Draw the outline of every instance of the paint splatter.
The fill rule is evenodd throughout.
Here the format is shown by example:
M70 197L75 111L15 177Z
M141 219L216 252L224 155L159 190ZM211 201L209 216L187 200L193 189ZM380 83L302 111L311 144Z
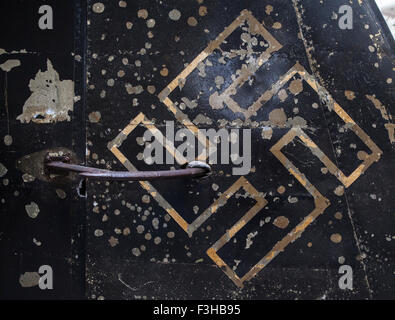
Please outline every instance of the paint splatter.
M13 139L11 135L5 135L4 138L4 143L7 147L8 146L12 145L13 141Z
M31 202L30 204L25 205L25 209L29 217L33 219L37 218L38 214L39 214L40 210L38 206L35 202Z
M188 25L193 27L197 26L198 22L196 19L197 18L191 17L189 17L187 21Z
M289 91L295 95L299 95L298 94L303 91L303 84L301 79L294 79L296 80L292 80L289 86Z
M207 15L207 7L203 6L200 6L199 9L199 15L202 16L203 16Z
M96 2L98 3L94 3L92 7L93 12L97 13L99 14L104 12L105 8L104 4L100 2Z
M334 216L335 216L336 219L341 220L343 216L341 212L336 212Z
M272 124L272 125L280 127L284 127L286 123L287 119L286 115L283 109L282 108L280 109L276 109L272 110L269 114L269 120Z
M150 19L146 21L148 22L146 23L148 28L153 28L155 26L156 22L154 19Z
M137 257L141 255L141 252L139 248L133 248L132 250L132 254Z
M289 224L289 219L284 216L279 216L273 221L273 225L281 229L285 229Z
M270 140L272 138L273 130L271 127L264 127L262 130L261 134L262 138L266 140Z
M277 191L279 194L283 194L285 192L286 188L284 186L280 186L277 188Z
M368 154L364 151L358 151L357 156L358 159L362 161L364 161L368 156Z
M345 190L344 187L345 186L340 185L339 186L335 188L334 192L337 196L341 196L343 195Z
M346 90L344 93L347 99L352 101L353 100L355 99L355 93L352 91Z
M287 99L288 95L285 89L281 89L278 93L278 96L281 102L282 100L282 102L285 101Z
M330 240L334 243L340 243L342 240L342 236L340 234L336 233L334 235L333 233L330 237Z
M147 19L148 15L148 11L145 9L140 9L137 13L137 15L138 17L143 19Z
M169 18L174 21L178 21L179 20L181 16L181 12L179 10L175 9L174 9L169 12Z
M273 29L281 29L282 28L282 24L280 22L276 22L272 25Z
M100 122L101 118L101 113L98 111L94 111L96 112L91 112L88 116L90 122L92 123L96 123Z
M166 68L162 68L160 72L160 74L164 77L168 76L168 69Z

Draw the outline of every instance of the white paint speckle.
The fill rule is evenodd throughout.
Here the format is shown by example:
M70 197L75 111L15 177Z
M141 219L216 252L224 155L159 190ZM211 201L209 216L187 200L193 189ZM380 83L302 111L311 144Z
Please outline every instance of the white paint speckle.
M174 9L169 12L169 18L174 21L178 21L179 20L181 16L181 12L179 10L175 9Z

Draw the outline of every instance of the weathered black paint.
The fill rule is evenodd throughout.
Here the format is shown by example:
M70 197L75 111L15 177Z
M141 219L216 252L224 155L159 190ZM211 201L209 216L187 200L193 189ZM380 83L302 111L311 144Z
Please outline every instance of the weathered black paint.
M393 298L395 293L394 221L392 192L394 149L379 110L364 96L375 94L391 115L395 98L393 84L386 83L387 78L394 78L394 43L375 5L370 0L351 4L355 17L353 30L341 30L331 16L344 2L337 0L318 1L295 1L296 9L291 1L208 1L201 4L207 7L208 15L198 16L199 3L195 1L127 1L127 8L120 7L117 1L102 1L106 8L100 15L92 12L93 1L57 1L53 3L55 30L46 33L35 28L39 1L6 1L7 16L16 18L3 19L16 33L2 37L2 47L11 50L24 48L39 54L17 55L23 64L6 75L0 72L3 88L7 80L10 127L14 142L10 147L1 146L1 161L9 170L6 176L11 182L6 186L2 185L0 226L1 274L0 297L61 298L66 297L120 299L212 299L280 299ZM339 197L332 192L340 183L335 177L321 172L322 163L302 144L290 144L282 150L331 203L322 215L293 243L240 290L205 253L254 203L253 199L233 197L190 238L173 219L164 220L165 212L152 198L147 205L140 200L146 193L138 183L87 182L87 199L78 197L76 185L61 188L68 194L64 201L57 197L54 185L39 181L23 184L20 172L14 169L16 160L24 155L52 147L72 148L83 165L85 161L85 147L89 150L85 165L115 170L125 170L106 146L141 111L164 132L164 121L176 119L156 96L226 27L244 10L248 9L283 46L255 74L252 87L245 85L240 91L238 101L241 106L249 104L298 61L309 73L314 75L340 105L383 151L380 161L374 164ZM245 177L259 191L265 193L268 204L235 236L237 243L231 241L218 252L227 265L234 265L234 259L241 260L237 273L244 274L279 240L315 207L312 197L269 150L290 128L274 128L271 140L262 140L260 127L252 129L253 147L252 172ZM337 130L343 122L333 111L327 109L313 90L304 83L304 91L297 96L297 105L291 99L282 104L277 96L253 117L252 121L267 121L271 110L282 106L288 117L294 116L293 107L299 107L299 116L307 120L307 133L323 152L348 175L357 165L356 151L367 149L357 136ZM75 104L71 122L52 124L21 124L15 120L29 94L28 83L49 56L63 79L73 79L81 100ZM192 206L199 205L199 214L211 204L218 195L212 188L213 182L219 186L218 192L226 191L239 177L225 175L232 172L230 166L215 165L213 176L200 181L158 182L152 183L166 200L189 222L196 218ZM18 283L19 276L26 271L36 271L41 264L53 265L55 288L52 292L23 288ZM243 117L229 110L213 111L206 96L206 102L186 112L191 120L201 112L213 120L213 124L198 126L219 129L219 119L232 121ZM135 157L143 149L135 140L142 135L145 128L138 126L119 149L141 170L153 170ZM200 90L208 92L211 86L194 72L182 91L176 89L170 96L174 102L182 97L194 97ZM339 256L354 269L354 291L343 291L338 288ZM368 34L378 34L383 57L380 61L367 47L373 43ZM41 212L35 220L28 218L23 205L32 201L39 203ZM284 230L274 227L271 222L282 214L290 219L290 227ZM146 9L156 23L154 28L147 29L146 20L137 17L138 9ZM124 85L142 85L145 91L137 96L127 94ZM226 82L237 67L237 63L221 68ZM170 21L167 13L175 7L182 13L180 21ZM305 9L301 17L304 41L298 38L299 27L296 10ZM251 248L244 251L246 235L257 230ZM5 135L7 117L3 107L1 111L1 135ZM102 119L97 123L89 122L88 114L99 111ZM337 244L330 241L332 233L342 234L342 241ZM147 42L153 44L145 55L136 54ZM191 15L198 19L197 27L190 27L186 21ZM162 226L157 230L152 226L152 211ZM352 101L345 97L345 90L354 91L356 98ZM132 253L132 248L146 247L137 258ZM159 72L165 64L170 74L164 78ZM120 242L113 248L108 241L112 235ZM44 243L38 248L31 242L34 236ZM306 46L312 45L312 60L306 54ZM275 8L269 16L265 12L268 3ZM156 87L155 95L147 92L148 84ZM140 235L135 228L143 224L146 230ZM81 55L81 62L75 61L70 52ZM100 238L93 235L98 228L105 233ZM59 24L55 14L60 11L64 20ZM283 25L279 30L271 27L278 20ZM276 189L281 185L286 187L285 193L279 194ZM128 20L134 24L130 31L124 26ZM120 68L126 73L122 79L116 75ZM109 78L115 79L115 86L106 86ZM144 222L140 220L147 209L150 214ZM207 79L213 80L217 74L207 72ZM291 204L288 197L297 197L299 202ZM132 98L138 98L139 106L132 106ZM153 236L150 241L143 237L148 231ZM269 215L272 219L270 223L260 224ZM340 220L334 217L335 212L343 212ZM149 30L155 34L151 40L146 37ZM159 245L153 243L155 237L162 238ZM142 67L135 67L135 60L141 60ZM125 228L130 228L130 235L122 235ZM234 38L227 46L239 45ZM166 235L169 231L176 233L172 239ZM121 61L126 57L130 61L126 66ZM319 109L312 109L312 103L318 103ZM85 89L85 70L89 81ZM106 90L105 98L100 97L101 90ZM13 194L15 189L21 193L17 198ZM350 150L350 144L356 144L356 150ZM168 169L165 164L154 169ZM142 78L136 81L135 72Z
M0 226L1 277L0 298L20 298L53 299L83 297L85 290L85 256L84 251L85 199L79 198L76 192L76 185L54 185L38 180L25 184L21 177L23 173L15 168L17 160L29 154L47 149L60 147L72 150L83 164L85 153L85 68L84 63L85 51L86 6L83 1L18 1L1 1L1 47L7 51L26 49L29 54L5 54L0 56L1 64L8 59L19 59L22 65L7 73L0 71L1 87L1 161L8 169L7 175L3 177L9 179L8 186L1 184L1 197L6 202L1 204ZM55 69L59 72L61 79L73 79L75 86L75 95L81 95L81 100L75 103L71 122L61 122L54 124L21 124L16 118L22 111L22 106L30 94L28 85L39 69L45 70L48 57L52 62ZM40 290L37 286L30 288L22 288L19 282L20 275L26 272L37 272L39 267L45 264L52 266L54 273L54 290ZM54 12L54 29L42 31L38 26L38 8L43 4L50 4ZM29 218L25 210L25 205L35 200L41 211L36 219ZM7 133L7 121L9 121L10 135L14 138L11 146L4 146L3 138ZM60 199L55 192L58 187L67 193L66 199ZM5 111L5 94L8 98L9 120ZM81 55L83 59L79 62L74 59L72 53ZM34 237L43 244L37 247L33 242ZM15 191L19 192L18 196L13 195Z

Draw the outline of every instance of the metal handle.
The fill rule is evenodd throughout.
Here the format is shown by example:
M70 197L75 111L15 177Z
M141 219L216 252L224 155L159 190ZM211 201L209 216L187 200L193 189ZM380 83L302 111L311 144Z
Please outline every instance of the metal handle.
M44 163L44 167L47 174L55 174L63 172L73 172L78 173L80 177L98 180L138 181L146 181L170 179L185 178L197 178L206 176L211 172L211 168L205 163L194 161L187 165L187 168L172 170L150 171L138 171L134 172L124 171L114 171L78 165L74 164L70 164L70 159L67 155L65 156L54 157L48 156L46 157Z

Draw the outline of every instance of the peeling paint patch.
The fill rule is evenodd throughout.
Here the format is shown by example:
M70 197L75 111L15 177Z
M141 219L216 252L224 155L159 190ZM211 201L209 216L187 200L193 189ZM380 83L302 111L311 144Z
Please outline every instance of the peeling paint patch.
M194 124L197 125L201 124L205 124L209 125L213 123L212 122L211 118L208 117L202 114L198 114L193 121Z
M144 90L142 86L140 85L134 87L129 83L128 82L125 86L127 93L130 95L134 94L137 95L143 92Z
M34 79L30 80L29 84L29 88L32 93L23 106L23 113L16 118L23 123L28 123L31 121L35 123L48 123L64 121L70 121L69 111L73 111L74 97L74 82L71 80L60 80L58 72L54 68L49 58L47 61L47 70L43 72L39 70Z
M391 143L391 144L395 143L394 130L395 126L392 122L391 124L392 118L391 114L388 113L386 106L382 104L380 100L377 99L375 95L366 95L365 97L372 102L376 109L380 111L381 115L381 117L388 122L384 125L388 132L389 139Z
M389 120L391 119L389 115L388 114L386 107L374 96L376 95L366 95L366 98L372 102L376 109L380 111L381 115L384 120Z
M0 49L0 55L7 54L37 54L37 52L29 52L25 49L18 50L6 51L5 49L1 48Z
M258 234L257 230L256 232L252 232L247 235L246 244L245 249L249 249L253 243L252 239Z
M14 59L10 59L0 65L0 67L3 71L8 72L12 69L21 65L21 64L20 60Z

